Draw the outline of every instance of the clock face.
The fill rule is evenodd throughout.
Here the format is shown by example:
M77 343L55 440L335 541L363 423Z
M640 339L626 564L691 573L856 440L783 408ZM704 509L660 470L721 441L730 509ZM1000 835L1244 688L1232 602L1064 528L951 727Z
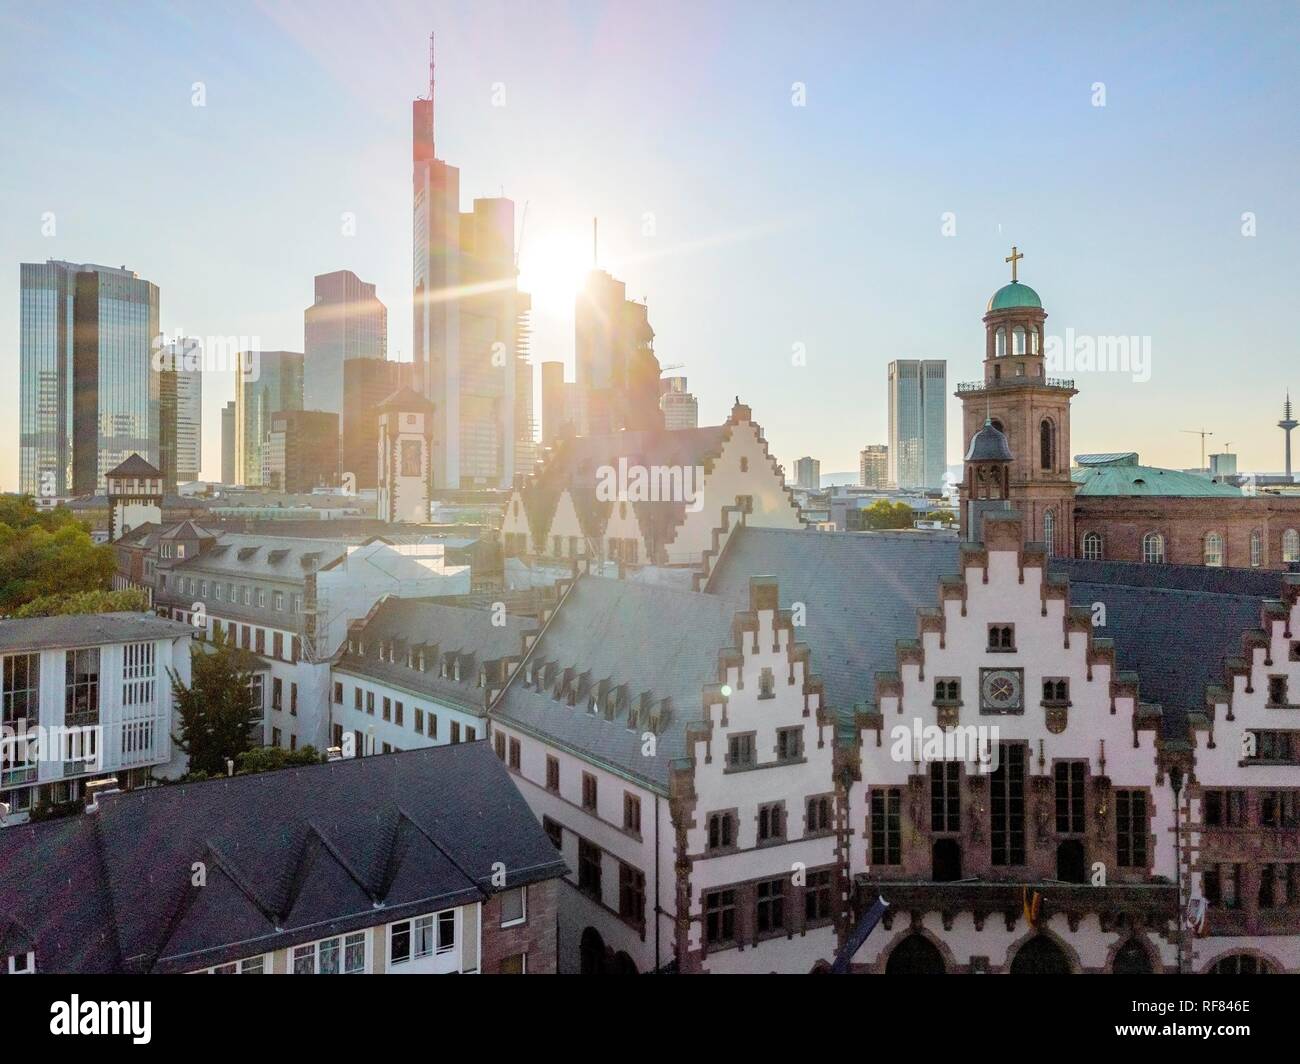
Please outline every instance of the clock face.
M1022 708L1022 669L981 669L981 710L996 713L1019 712Z

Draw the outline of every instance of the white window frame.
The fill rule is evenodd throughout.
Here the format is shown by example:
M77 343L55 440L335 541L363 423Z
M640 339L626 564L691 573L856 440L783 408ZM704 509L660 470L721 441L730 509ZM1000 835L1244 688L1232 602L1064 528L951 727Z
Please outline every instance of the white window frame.
M339 972L327 974L367 974L372 970L370 960L370 937L367 930L347 933L308 943L302 943L290 948L288 958L288 974L319 974L321 946L331 943L337 943L339 950ZM347 971L346 966L348 940L359 936L362 940L362 965L359 971ZM307 949L312 949L313 971L300 973L296 971L299 952Z
M35 974L36 968L34 951L28 951L24 954L11 955L7 959L7 970L9 975L28 975ZM22 967L18 967L18 962L22 960Z
M521 916L515 919L507 921L503 919L500 925L503 929L522 925L526 923L528 918L527 885L502 892L502 908L504 917L504 899L507 894L518 893L521 899Z

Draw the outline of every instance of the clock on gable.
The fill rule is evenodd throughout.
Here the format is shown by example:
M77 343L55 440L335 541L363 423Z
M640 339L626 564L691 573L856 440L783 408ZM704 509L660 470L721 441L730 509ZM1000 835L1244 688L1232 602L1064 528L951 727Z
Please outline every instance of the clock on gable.
M980 708L982 713L1023 713L1023 670L1019 668L980 668Z

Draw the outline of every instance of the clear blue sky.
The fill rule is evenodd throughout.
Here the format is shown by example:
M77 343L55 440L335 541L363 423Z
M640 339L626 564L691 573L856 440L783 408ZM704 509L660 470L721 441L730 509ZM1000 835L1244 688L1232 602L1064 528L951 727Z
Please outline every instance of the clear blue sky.
M438 32L438 151L461 169L463 201L502 191L529 209L521 269L541 289L587 254L591 216L600 216L602 262L648 300L661 362L683 362L705 422L719 422L737 393L751 404L781 462L812 453L826 472L855 468L859 448L886 439L885 364L895 357L948 358L951 383L980 376L983 304L1007 274L1003 259L1013 242L1025 253L1020 276L1043 295L1051 333L1150 336L1152 379L1076 374L1072 451L1138 449L1146 462L1193 466L1200 444L1180 429L1213 428L1212 449L1231 441L1245 469L1279 468L1281 391L1300 388L1296 259L1300 240L1300 7L1293 3L1023 5L503 3L30 3L0 0L0 292L0 416L14 445L0 449L0 488L16 487L18 263L56 258L127 265L160 286L162 327L197 335L259 335L263 347L299 349L314 274L347 267L377 285L390 313L390 351L411 352L410 99L425 90L427 32ZM571 323L552 307L538 314L533 359L572 358ZM219 475L219 406L234 394L228 380L206 379L205 474ZM950 402L949 461L961 453L957 402ZM357 235L340 234L342 212L356 213ZM806 107L791 106L792 83L806 84ZM206 107L191 106L193 82L205 83ZM1258 235L1242 236L1242 213L1254 212ZM956 213L956 236L941 235L943 212ZM43 213L54 212L57 235L41 235ZM1093 83L1105 83L1106 107L1093 107ZM791 365L795 343L806 345L807 365Z

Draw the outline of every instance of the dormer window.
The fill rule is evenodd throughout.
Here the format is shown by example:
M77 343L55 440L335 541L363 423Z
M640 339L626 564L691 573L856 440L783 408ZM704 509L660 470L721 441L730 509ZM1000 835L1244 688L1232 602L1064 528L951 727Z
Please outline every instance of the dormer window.
M34 951L29 951L25 953L13 955L7 958L7 972L11 975L34 974L36 970Z

